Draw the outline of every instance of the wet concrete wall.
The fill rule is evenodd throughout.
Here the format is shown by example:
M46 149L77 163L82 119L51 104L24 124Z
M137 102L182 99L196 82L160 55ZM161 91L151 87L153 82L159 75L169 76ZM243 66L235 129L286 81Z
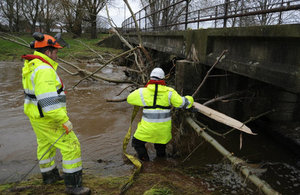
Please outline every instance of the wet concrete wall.
M275 110L275 112L266 116L272 121L295 122L299 121L299 109L300 101L299 94L293 93L272 85L230 72L218 69L214 69L211 73L211 77L208 78L195 98L199 102L203 103L206 101L214 98L220 96L233 93L243 92L244 93L235 99L225 102L218 102L212 105L212 106L225 113L233 117L235 117L241 120L245 120L250 117L252 117L269 110ZM205 64L196 63L186 60L181 60L176 62L176 89L183 94L193 94L205 76L209 68Z
M240 75L219 69L213 69L211 73L212 77L209 77L201 88L198 94L195 95L195 101L202 103L219 96L222 96L227 94L243 92L241 94L210 104L209 107L213 108L225 114L243 122L272 110L274 111L253 121L250 126L253 131L257 133L265 133L282 143L282 147L286 147L293 151L296 155L300 157L300 132L299 134L300 126L299 116L300 100L299 94L292 93L278 87ZM176 64L176 89L182 94L193 94L205 76L209 68L209 67L203 64L193 62L186 60L179 60ZM199 120L204 122L210 126L218 128L215 122L199 116Z

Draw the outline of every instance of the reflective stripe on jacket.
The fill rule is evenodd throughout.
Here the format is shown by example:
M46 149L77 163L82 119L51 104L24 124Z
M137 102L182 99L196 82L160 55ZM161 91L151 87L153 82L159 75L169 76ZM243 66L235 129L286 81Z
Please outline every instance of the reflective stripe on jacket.
M158 85L156 102L156 106L153 109L155 89L155 84L150 84L144 88L140 88L132 92L127 98L127 102L130 104L144 107L143 111L143 115L141 120L138 124L134 137L142 141L153 143L165 144L169 142L172 138L171 131L172 124L171 123L171 112L170 105L179 108L189 108L192 106L194 99L190 96L181 97L173 88L162 85Z
M22 70L22 81L25 94L24 113L31 119L36 119L41 118L41 111L43 115L48 122L54 122L60 125L69 120L66 109L66 98L65 93L62 89L62 83L56 72L57 67L58 63L53 60L46 55L42 53L35 51L34 54L41 57L52 65L52 67L39 59L25 60L23 69ZM57 93L61 90L60 94ZM39 111L39 105L41 110Z

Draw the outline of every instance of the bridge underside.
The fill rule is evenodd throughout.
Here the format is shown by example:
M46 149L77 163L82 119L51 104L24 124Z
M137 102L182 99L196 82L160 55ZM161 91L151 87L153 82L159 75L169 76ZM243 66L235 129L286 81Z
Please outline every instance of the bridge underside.
M142 33L142 38L144 46L158 51L176 55L191 61L210 66L214 63L217 57L221 54L224 49L228 50L226 58L219 63L216 68L228 71L240 75L244 76L276 86L293 93L300 94L300 25L295 25L266 26L235 28L205 29L170 32L160 32ZM130 33L124 35L132 43L138 44L138 39L136 35Z

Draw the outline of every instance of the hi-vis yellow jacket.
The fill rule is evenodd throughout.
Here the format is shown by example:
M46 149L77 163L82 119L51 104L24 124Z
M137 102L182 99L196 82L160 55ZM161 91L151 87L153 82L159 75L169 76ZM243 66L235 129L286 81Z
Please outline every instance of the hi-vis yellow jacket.
M29 118L31 120L42 118L44 122L50 123L54 123L59 126L69 120L66 109L66 98L62 82L58 76L56 72L57 66L58 68L58 63L53 60L46 55L42 53L35 51L34 54L35 56L39 56L52 65L52 67L48 64L39 59L25 60L23 69L22 70L22 81L25 94L24 112Z
M134 137L142 141L153 143L164 144L168 143L172 139L171 128L171 106L179 108L188 108L192 107L194 101L193 97L189 96L181 97L173 88L162 85L156 84L150 84L144 88L140 88L132 92L127 98L127 102L130 104L143 107L143 114L142 119L139 123L136 131ZM157 92L156 98L154 97Z

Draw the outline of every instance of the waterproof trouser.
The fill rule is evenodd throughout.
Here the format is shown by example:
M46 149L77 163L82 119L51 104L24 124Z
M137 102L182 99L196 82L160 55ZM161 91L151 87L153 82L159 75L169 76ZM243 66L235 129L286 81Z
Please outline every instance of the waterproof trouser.
M149 161L149 157L145 145L147 142L142 141L133 137L132 140L132 147L136 150L139 159L145 161ZM165 153L166 148L166 144L154 144L154 145L156 152L156 156L159 157L165 157L166 155L166 151Z
M56 149L59 148L62 155L62 165L64 173L73 173L82 170L81 152L80 145L78 139L72 130L69 134L65 134L55 143L55 141L66 131L63 127L56 124L44 118L40 118L38 119L30 119L31 124L34 131L36 135L38 147L37 148L37 157L40 161L39 162L40 169L42 173L48 172L52 170L56 167L55 162ZM45 155L45 153L50 147L54 142L55 144ZM43 159L39 159L44 155Z

